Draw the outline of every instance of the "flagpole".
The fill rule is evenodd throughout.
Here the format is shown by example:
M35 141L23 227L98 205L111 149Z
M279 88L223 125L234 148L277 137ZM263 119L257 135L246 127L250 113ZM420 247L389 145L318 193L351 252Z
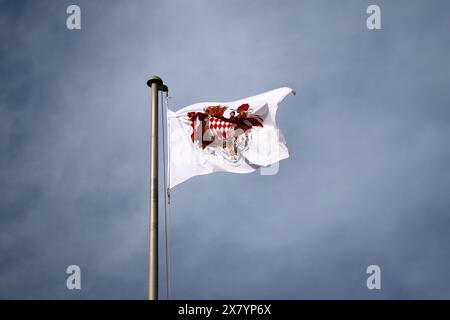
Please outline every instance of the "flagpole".
M152 76L147 82L147 84L151 89L151 150L150 173L150 192L149 215L149 253L148 298L150 300L158 300L158 174L158 97L159 91L167 91L167 86L164 85L162 79L156 76Z

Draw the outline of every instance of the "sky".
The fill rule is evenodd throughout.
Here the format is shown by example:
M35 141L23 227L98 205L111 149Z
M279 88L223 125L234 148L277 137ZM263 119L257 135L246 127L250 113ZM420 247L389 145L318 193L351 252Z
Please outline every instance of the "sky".
M282 161L277 175L217 173L193 178L173 188L170 215L172 299L450 299L450 142L450 54L450 4L446 1L374 1L356 0L334 1L268 0L114 1L0 0L0 299L145 299L147 295L150 93L145 80L158 74L168 86L172 111L201 101L232 101L288 85L298 93L285 98L276 115L290 150L290 158ZM76 3L81 7L81 30L66 29L66 7ZM67 290L65 269L71 264L81 267L81 290ZM381 6L381 30L368 30L366 8L372 3ZM369 290L366 285L368 265L378 265L381 270L381 290ZM160 297L165 297L164 275L161 271Z

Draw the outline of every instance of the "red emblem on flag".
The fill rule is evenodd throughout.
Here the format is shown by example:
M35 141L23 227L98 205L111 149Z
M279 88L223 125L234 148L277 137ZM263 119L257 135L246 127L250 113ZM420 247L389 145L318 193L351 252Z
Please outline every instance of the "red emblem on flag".
M207 153L215 155L219 153L227 160L233 163L237 163L241 158L240 153L248 148L248 144L251 137L250 133L252 128L257 127L263 127L263 119L258 115L253 114L253 111L248 104L243 104L234 110L222 105L204 107L204 112L188 112L187 115L191 123L192 129L191 139L193 143ZM228 118L224 115L226 111L230 111Z

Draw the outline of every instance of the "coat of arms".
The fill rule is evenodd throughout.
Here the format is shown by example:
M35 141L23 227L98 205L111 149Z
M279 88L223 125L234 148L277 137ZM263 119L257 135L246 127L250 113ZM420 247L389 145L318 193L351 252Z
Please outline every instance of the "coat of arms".
M205 107L202 112L188 112L187 116L191 122L192 130L191 138L194 145L208 154L216 156L221 156L230 163L238 165L242 158L242 152L248 149L249 144L251 140L251 132L254 127L263 127L263 120L259 115L253 114L253 109L250 108L249 104L243 104L235 110L226 106L218 105ZM224 116L227 111L228 117Z

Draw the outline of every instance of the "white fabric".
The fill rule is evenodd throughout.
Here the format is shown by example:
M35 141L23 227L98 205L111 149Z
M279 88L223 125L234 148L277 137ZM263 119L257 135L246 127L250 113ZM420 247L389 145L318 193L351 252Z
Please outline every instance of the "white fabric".
M194 176L207 174L220 171L238 173L250 173L262 166L267 166L289 157L288 149L283 136L276 123L276 113L280 102L291 93L296 94L292 89L284 87L251 97L231 102L215 102L197 103L186 107L176 112L168 111L169 158L170 180L169 184L170 188ZM249 104L254 114L260 115L263 119L263 127L252 127L251 132L251 140L247 150L242 152L243 160L239 165L229 163L220 157L208 154L194 144L191 139L192 128L191 122L187 116L187 112L204 112L204 108L208 106L221 105L234 109L245 103ZM229 117L229 109L224 115Z

